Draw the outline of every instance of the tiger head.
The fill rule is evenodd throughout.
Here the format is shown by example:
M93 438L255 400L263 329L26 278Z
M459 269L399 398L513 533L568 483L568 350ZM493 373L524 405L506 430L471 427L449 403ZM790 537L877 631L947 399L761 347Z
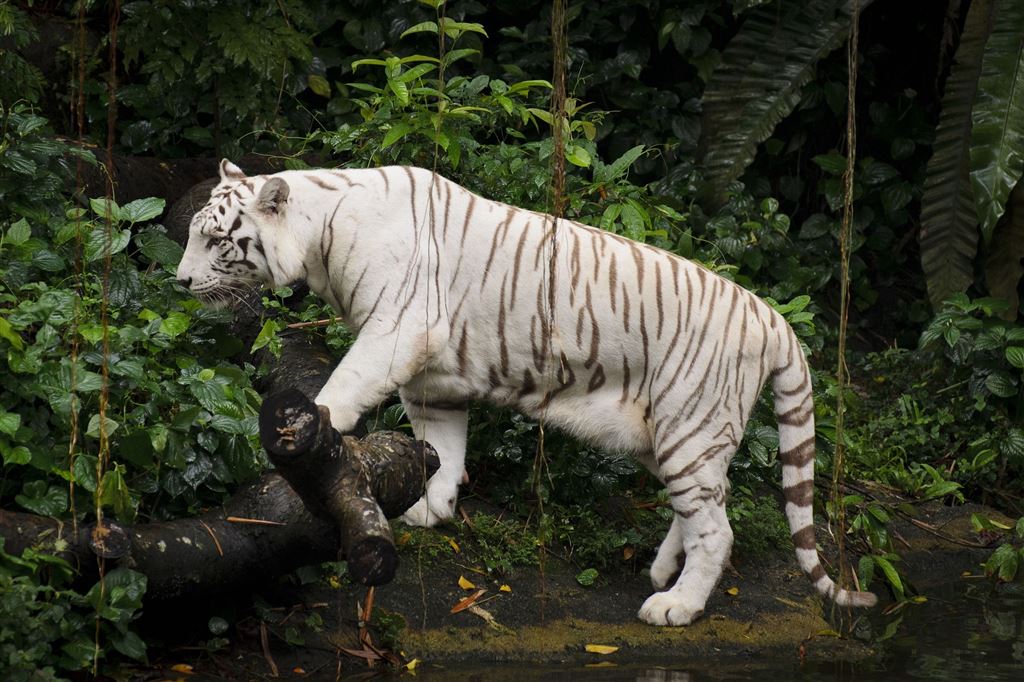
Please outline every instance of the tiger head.
M220 181L213 190L209 201L191 220L187 245L176 272L177 281L200 300L210 305L222 305L238 299L240 291L254 283L281 285L289 282L276 280L283 275L273 267L274 246L286 228L286 207L289 194L289 185L280 177L247 177L237 166L224 159L220 165Z

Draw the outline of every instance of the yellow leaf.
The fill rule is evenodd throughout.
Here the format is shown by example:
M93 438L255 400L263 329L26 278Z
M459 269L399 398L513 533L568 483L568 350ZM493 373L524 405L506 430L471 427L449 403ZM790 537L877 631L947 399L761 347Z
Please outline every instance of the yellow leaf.
M328 578L328 582L329 586L333 589L340 589L341 585L340 581L338 577L333 575Z
M512 588L507 584L503 584L499 587L499 591L504 592L512 592Z
M465 590L475 589L476 587L473 583L466 579L464 576L460 575L458 582L459 587Z
M404 667L410 671L414 671L419 663L419 658L414 658L408 662Z
M738 595L739 593L739 588L734 586L725 590L727 594L734 597Z
M918 604L928 602L927 597L923 596L916 596L911 598L910 601L913 603Z
M618 651L619 647L606 645L594 644L586 644L585 649L587 652L605 655Z
M303 675L307 673L306 672L302 667L296 667L291 670L295 674Z
M170 669L175 672L188 674L192 674L193 670L193 666L185 663L172 665Z
M456 554L461 552L461 551L459 546L455 540L451 537L445 536L445 538Z
M412 535L409 531L402 532L396 539L394 543L398 546L403 546L411 540Z

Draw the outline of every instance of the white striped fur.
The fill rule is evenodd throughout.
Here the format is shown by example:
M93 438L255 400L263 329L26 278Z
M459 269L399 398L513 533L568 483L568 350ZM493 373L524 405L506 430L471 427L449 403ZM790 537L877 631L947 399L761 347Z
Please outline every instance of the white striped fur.
M428 526L452 516L464 461L468 400L479 399L511 406L609 450L633 451L667 486L676 516L650 570L656 592L644 604L638 616L656 625L686 625L700 615L730 553L733 536L725 512L728 466L762 386L771 377L776 399L787 514L800 565L819 591L842 605L871 606L875 595L838 589L819 563L813 532L814 425L810 376L798 340L781 316L751 293L690 261L597 229L486 200L439 176L418 168L294 171L250 178L225 160L212 200L196 215L177 277L204 301L224 300L239 283L256 279L279 286L302 279L337 311L358 338L315 400L329 408L335 428L350 431L361 414L398 390L417 436L433 443L443 462L422 499L404 517L410 523Z

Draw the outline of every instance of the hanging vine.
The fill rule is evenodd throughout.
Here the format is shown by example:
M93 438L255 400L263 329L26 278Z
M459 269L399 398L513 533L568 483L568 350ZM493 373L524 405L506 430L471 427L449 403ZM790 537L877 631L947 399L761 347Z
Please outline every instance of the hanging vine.
M840 249L840 316L839 320L836 379L837 385L837 399L835 423L835 449L832 471L831 504L834 511L834 519L838 528L837 539L840 587L845 575L849 574L845 554L846 518L842 492L845 464L844 420L845 412L845 395L849 382L846 354L848 315L850 297L849 286L850 236L853 213L854 172L856 159L856 95L859 13L859 0L853 0L847 51L848 83L847 92L846 145L846 167L842 177L843 183L843 213L840 229L839 243Z

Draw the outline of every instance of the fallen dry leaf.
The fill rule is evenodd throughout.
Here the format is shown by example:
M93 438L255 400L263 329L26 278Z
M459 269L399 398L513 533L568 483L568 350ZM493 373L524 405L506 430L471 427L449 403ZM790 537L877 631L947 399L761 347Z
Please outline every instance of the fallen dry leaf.
M460 575L458 582L459 587L465 590L470 590L476 588L475 584L466 579L464 576Z
M306 671L301 667L296 667L292 669L292 673L302 675L306 674Z
M512 592L512 588L507 584L502 584L499 588L500 593L501 592L505 592L509 593Z
M449 545L451 546L455 553L460 553L461 550L457 542L452 538L448 536L444 536Z
M187 664L181 663L183 664L176 664L171 666L170 670L175 672L188 674L192 674L193 670L193 666Z
M453 614L457 613L466 609L473 605L486 591L486 589L479 589L469 596L461 600L451 609L450 613Z
M367 648L359 650L339 647L339 650L351 656L368 660L380 660L382 657L374 651Z
M606 645L594 644L586 644L585 649L587 652L605 655L618 651L619 647Z
M725 590L725 592L729 595L734 597L739 595L739 588L734 586Z
M627 561L631 559L634 556L635 552L634 548L630 546L623 547L623 559Z

